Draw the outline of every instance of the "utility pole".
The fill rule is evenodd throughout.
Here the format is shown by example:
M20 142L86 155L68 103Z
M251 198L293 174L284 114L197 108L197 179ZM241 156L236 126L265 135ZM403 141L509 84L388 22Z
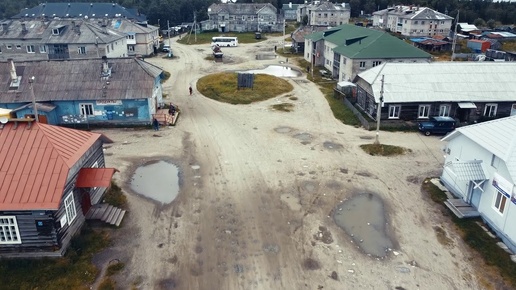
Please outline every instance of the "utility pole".
M196 13L194 10L194 22L193 27L195 31L194 38L195 44L197 41L197 37L196 39L197 31L197 26L196 17Z
M458 10L456 21L455 27L454 30L453 40L452 47L452 52L451 61L454 61L455 57L455 50L457 38L457 30L459 18L460 10Z
M285 25L286 27L285 17L283 20L283 54L285 51L285 32L286 28Z
M168 40L168 44L170 47L170 31L169 20L167 20L167 28Z
M29 82L30 86L32 101L33 109L35 114L35 118L36 122L39 122L39 118L37 109L36 104L35 96L34 92L33 85L35 78L34 76L33 76L29 78Z
M381 114L381 109L383 100L384 86L384 75L382 75L381 82L380 98L377 107L376 117L377 121L376 136L374 144L380 144L379 137L380 124Z
M314 50L312 47L311 59L311 73L312 81L314 81L314 67L315 57ZM314 45L314 42L312 42L312 46Z

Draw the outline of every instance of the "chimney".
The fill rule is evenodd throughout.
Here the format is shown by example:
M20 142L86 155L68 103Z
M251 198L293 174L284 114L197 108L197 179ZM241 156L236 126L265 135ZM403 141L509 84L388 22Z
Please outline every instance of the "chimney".
M4 23L6 22L2 23L2 28L5 33L8 29L8 23Z
M27 31L26 25L23 21L21 24L22 29L22 33L26 33Z
M101 76L102 78L107 80L108 78L111 74L111 69L109 67L108 61L106 56L102 56L102 67Z
M16 73L16 68L13 59L8 59L8 60L10 67L10 71L11 81L14 82L18 82L18 77Z

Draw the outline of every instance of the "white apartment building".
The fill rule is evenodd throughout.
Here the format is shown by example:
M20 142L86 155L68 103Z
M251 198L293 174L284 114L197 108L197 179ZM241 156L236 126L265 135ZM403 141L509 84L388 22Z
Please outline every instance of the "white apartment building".
M394 32L396 32L409 37L419 37L424 36L431 37L435 35L442 35L447 36L449 33L452 25L453 17L449 16L426 7L412 6L396 6L381 10L373 13L373 26Z

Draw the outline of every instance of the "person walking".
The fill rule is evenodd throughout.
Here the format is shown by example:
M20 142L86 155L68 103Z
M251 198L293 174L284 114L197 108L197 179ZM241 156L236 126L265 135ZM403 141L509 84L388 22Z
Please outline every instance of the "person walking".
M191 97L192 94L192 90L193 92L191 85L189 88L189 94Z
M153 127L153 128L155 131L159 131L159 123L157 119L155 118L154 118L152 123Z

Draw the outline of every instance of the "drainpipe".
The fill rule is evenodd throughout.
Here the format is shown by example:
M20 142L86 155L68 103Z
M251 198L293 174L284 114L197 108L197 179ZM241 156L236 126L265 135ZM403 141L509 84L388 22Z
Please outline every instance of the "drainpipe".
M29 78L30 89L31 93L33 109L35 114L35 119L39 124L39 118L36 103L34 91L33 87L33 83L35 79L35 77L33 76Z

